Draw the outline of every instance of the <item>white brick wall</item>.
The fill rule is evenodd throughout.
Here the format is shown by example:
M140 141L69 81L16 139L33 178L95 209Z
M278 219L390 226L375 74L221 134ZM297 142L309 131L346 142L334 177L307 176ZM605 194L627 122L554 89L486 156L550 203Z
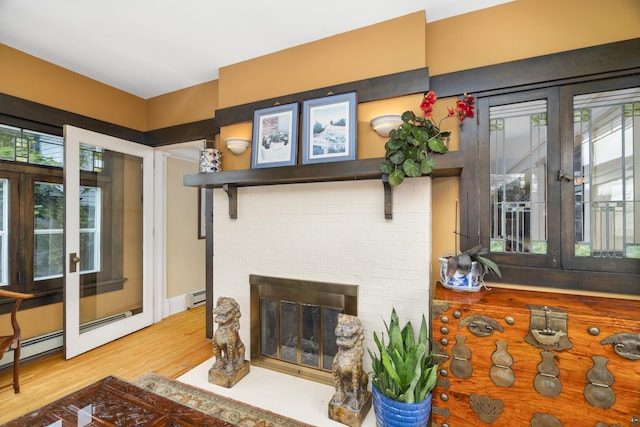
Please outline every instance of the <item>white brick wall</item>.
M238 188L238 219L229 219L227 194L221 190L214 190L214 297L226 296L235 298L242 307L241 337L246 346L250 347L249 314L250 274L359 285L358 315L366 330L365 348L373 348L372 331L384 331L383 319L387 321L394 306L402 323L410 319L417 330L423 313L428 317L431 234L431 179L426 177L409 179L393 191L393 220L384 220L383 186L379 180L297 184ZM365 365L369 369L369 358L366 354Z

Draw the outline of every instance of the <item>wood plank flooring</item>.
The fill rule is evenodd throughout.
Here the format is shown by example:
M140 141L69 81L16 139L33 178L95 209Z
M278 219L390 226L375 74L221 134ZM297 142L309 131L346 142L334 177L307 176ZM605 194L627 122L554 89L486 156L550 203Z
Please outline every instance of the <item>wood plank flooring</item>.
M0 389L0 425L5 423L110 375L126 380L132 380L146 372L152 371L170 378L176 378L212 357L212 345L205 337L205 307L201 306L171 316L154 325L66 361L60 352L46 359L33 363L21 364L20 373L20 393L15 395L11 386ZM11 371L5 370L0 376L0 387L11 383Z

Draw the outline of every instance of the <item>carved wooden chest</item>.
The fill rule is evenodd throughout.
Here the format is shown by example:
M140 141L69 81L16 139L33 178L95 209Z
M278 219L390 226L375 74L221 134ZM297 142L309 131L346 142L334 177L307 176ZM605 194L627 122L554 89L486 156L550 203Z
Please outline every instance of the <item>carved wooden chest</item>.
M485 425L500 426L564 427L585 426L602 427L625 426L640 427L640 301L635 301L494 288L476 293L463 293L446 290L438 284L434 293L432 312L433 351L440 363L440 374L433 395L432 425L440 427L481 426Z

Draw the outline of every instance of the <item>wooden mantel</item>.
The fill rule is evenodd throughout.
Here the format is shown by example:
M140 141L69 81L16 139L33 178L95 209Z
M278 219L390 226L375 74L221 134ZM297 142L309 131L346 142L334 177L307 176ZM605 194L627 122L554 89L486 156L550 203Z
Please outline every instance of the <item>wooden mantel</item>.
M237 218L237 187L285 184L373 179L380 179L384 187L385 195L385 218L392 219L392 194L391 187L381 172L379 166L384 158L372 158L359 160L301 165L258 169L227 171L211 173L204 173L185 175L182 182L186 186L204 188L223 188L227 193L229 200L229 214L232 219ZM459 176L462 170L463 156L461 151L453 151L443 155L438 155L436 159L436 168L431 176L436 177Z

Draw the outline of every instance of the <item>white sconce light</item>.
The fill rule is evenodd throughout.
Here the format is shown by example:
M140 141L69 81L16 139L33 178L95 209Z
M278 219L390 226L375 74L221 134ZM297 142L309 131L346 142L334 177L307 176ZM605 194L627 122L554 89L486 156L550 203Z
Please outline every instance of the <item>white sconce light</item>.
M373 128L381 137L388 138L391 131L398 128L402 123L401 115L397 114L383 114L375 117L371 119L370 123Z
M225 141L227 147L234 155L239 155L245 152L249 145L250 140L242 138L226 138Z

